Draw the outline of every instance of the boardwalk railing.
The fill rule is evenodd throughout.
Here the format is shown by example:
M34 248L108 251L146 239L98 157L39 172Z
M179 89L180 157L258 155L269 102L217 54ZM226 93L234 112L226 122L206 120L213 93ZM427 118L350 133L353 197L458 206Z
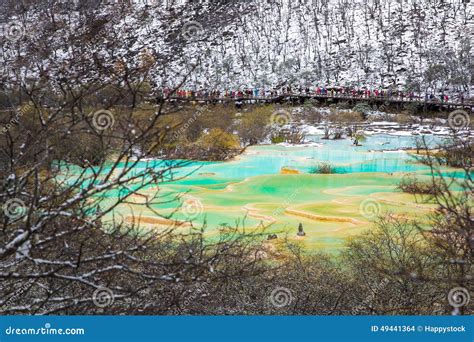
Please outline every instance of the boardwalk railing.
M282 94L275 96L264 97L248 96L227 97L203 96L176 96L148 98L147 100L151 102L159 102L163 101L172 102L187 102L210 103L234 103L238 104L247 103L279 103L290 102L294 104L298 103L303 104L305 100L314 99L319 101L328 102L332 100L339 102L347 102L351 103L360 102L367 102L370 104L395 105L415 104L420 107L444 109L448 110L461 109L465 109L474 112L474 102L470 101L460 102L422 99L418 97L394 97L372 96L352 96L344 94L325 95L321 94L292 93L288 94ZM11 112L16 110L16 108L2 108L0 112ZM51 106L50 109L58 109Z
M344 94L327 95L317 94L293 93L291 94L283 94L275 96L265 97L248 96L222 97L216 97L210 96L206 97L192 96L180 97L182 96L172 96L167 98L168 101L199 102L212 102L216 103L237 102L264 103L275 103L288 101L293 102L297 101L304 102L304 100L313 99L326 101L332 99L339 101L356 102L382 103L387 104L416 104L420 106L430 106L452 108L464 108L473 110L474 106L474 102L469 101L461 102L422 99L418 97L394 97L372 96L352 96Z

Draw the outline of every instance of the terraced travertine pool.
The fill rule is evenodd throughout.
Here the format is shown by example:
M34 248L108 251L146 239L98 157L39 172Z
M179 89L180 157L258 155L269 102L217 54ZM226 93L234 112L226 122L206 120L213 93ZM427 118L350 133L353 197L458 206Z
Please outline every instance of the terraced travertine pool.
M415 173L422 179L430 175L428 167L418 163L411 155L403 151L382 151L416 146L415 138L410 136L373 135L367 138L364 146L356 147L348 140L329 141L317 136L310 137L314 143L303 146L268 145L251 147L235 160L227 162L195 162L177 171L173 180L149 187L130 197L127 204L122 205L114 211L115 219L120 218L130 222L139 222L142 226L154 229L163 229L178 222L191 221L196 228L207 222L207 234L212 237L223 224L244 226L249 229L266 225L268 234L275 233L279 238L272 243L280 243L285 236L290 240L299 240L311 250L337 251L343 246L345 239L369 229L378 214L388 212L409 217L425 218L435 205L416 203L412 196L397 191L396 186L406 173ZM336 169L336 174L311 174L309 170L320 162L330 162ZM148 208L142 205L145 197L151 198L159 190L159 202ZM443 141L441 137L429 136L428 141L433 147ZM296 235L300 222L307 235L302 237ZM189 231L190 224L182 224L176 230ZM165 161L153 161L155 168L163 167ZM145 168L149 163L138 163L135 169ZM118 192L109 191L106 196L113 198ZM176 195L183 195L179 201L174 199Z

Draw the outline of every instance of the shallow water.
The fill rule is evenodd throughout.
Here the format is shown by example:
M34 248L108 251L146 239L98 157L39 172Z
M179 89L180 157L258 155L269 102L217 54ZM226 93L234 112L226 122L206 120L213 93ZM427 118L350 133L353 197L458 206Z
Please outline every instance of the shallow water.
M172 180L144 189L139 193L150 198L159 191L160 203L153 204L150 209L140 205L143 201L135 196L129 200L134 204L120 206L114 213L130 220L133 215L142 217L141 224L154 229L163 229L166 224L157 219L156 212L171 220L190 221L197 227L207 222L209 236L213 236L223 224L245 226L249 228L265 226L269 232L278 234L279 238L271 243L280 244L285 236L290 240L299 241L311 249L340 250L347 238L360 233L371 226L377 215L388 211L405 216L416 216L420 218L434 207L428 204L416 204L413 197L396 191L396 186L405 173L417 172L422 178L429 174L429 168L420 164L409 154L403 151L385 152L381 150L416 147L415 137L377 135L369 137L362 147L354 147L349 140L328 141L316 136L310 137L319 146L287 146L275 145L250 147L244 154L229 162L194 162L190 165L180 169L174 174L173 179L188 175L182 180ZM315 175L308 172L320 162L329 162L335 167L337 174ZM306 237L296 237L298 224L303 223ZM429 141L433 147L442 142L442 138L432 137ZM281 174L284 168L295 170L300 174ZM135 171L145 168L148 164L144 162L136 166ZM118 191L106 193L107 197L116 198ZM156 168L163 167L163 161L154 161ZM180 200L175 200L176 195L183 196Z
M213 178L239 179L261 175L277 174L285 167L295 169L306 173L320 162L330 162L335 168L337 173L374 172L411 172L429 169L425 166L418 164L414 158L400 149L405 148L416 147L416 137L381 135L369 136L362 146L357 147L353 146L350 140L324 140L318 136L312 136L308 138L321 146L309 146L301 147L273 145L250 147L247 152L235 161L223 163L207 163L199 170L199 174L208 173L214 173ZM443 141L442 137L431 136L426 140L433 148ZM384 152L382 150L398 150Z

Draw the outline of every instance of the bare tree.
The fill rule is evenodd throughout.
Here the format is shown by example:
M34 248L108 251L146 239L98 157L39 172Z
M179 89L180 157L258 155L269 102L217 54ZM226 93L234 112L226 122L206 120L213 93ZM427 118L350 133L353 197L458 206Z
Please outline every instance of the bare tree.
M7 23L12 30L2 38L2 98L1 173L0 197L2 202L0 242L0 277L2 281L1 311L5 313L90 313L106 309L100 302L143 297L143 292L164 283L192 282L199 279L201 270L215 269L224 274L220 267L223 255L246 249L245 234L227 234L213 245L203 241L201 231L193 231L177 240L174 231L190 224L159 213L155 208L164 201L173 202L179 211L184 193L163 199L158 190L138 203L133 198L142 190L187 176L177 171L189 162L149 160L163 153L162 141L172 133L172 127L161 127L158 122L162 114L173 110L165 104L162 87L170 87L169 97L199 69L199 55L210 42L216 29L234 18L239 5L235 6L226 1L192 3L172 7L154 2L145 7L123 4L119 7L90 5L81 2L79 8L63 8L59 2L44 1L12 7L12 15L22 13L22 21L12 16ZM140 217L118 217L115 210L130 203L147 208L168 223L165 229L147 230L140 226ZM160 33L160 51L150 48L149 43L137 39L133 30L139 19L143 21L141 27L150 34ZM141 308L152 306L164 314L171 309L150 298ZM198 22L217 14L222 19L204 27ZM242 263L241 276L253 267L250 263ZM152 15L156 20L149 25L146 18ZM176 68L182 62L184 67Z

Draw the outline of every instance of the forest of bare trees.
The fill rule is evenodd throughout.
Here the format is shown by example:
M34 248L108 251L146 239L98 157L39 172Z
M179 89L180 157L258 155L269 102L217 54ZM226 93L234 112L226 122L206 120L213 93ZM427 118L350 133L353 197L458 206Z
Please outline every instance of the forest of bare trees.
M463 3L443 1L421 9L411 2L372 1L361 7L357 1L339 2L334 6L318 1L306 7L300 2L275 1L256 3L245 1L144 1L138 6L126 1L115 3L90 1L1 1L3 30L0 40L0 282L0 313L5 314L304 314L472 314L473 305L458 305L464 294L453 296L450 290L460 288L472 290L473 215L472 144L455 138L433 155L428 148L420 161L431 167L433 178L429 200L437 206L429 226L391 216L381 217L373 231L350 241L339 259L325 254L309 255L299 246L287 243L285 256L268 247L265 229L249 232L244 226L221 226L217 239L205 239L206 226L193 225L187 234L175 234L176 225L162 232L141 229L138 223L116 220L105 225L101 219L143 189L156 188L156 195L147 197L141 205L153 211L153 205L168 199L179 208L186 193L164 200L158 186L178 177L187 177L179 171L190 163L185 160L166 161L171 150L166 147L177 138L184 121L175 125L162 124L167 116L183 109L176 105L169 105L160 90L165 86L179 87L184 84L201 84L204 79L214 87L238 79L260 83L282 82L308 75L307 82L342 79L350 72L367 82L384 82L400 75L413 75L416 86L428 86L424 79L444 57L452 62L444 66L449 77L428 76L434 87L450 85L458 89L470 87L472 66L465 58L470 46L449 29L454 20L465 23L471 15ZM410 32L426 32L428 23L420 18L437 10L439 22L429 22L445 33L437 40L438 46L428 46L433 38L414 36L409 49L403 46ZM438 173L441 165L454 162L465 176L462 180ZM302 19L297 25L288 19L294 14ZM295 38L294 26L306 33ZM265 74L277 75L275 80L263 79ZM245 138L251 144L254 135L264 134L260 131ZM355 26L361 18L368 26ZM387 6L395 7L382 15L382 10ZM416 184L409 189L419 196ZM405 51L399 56L392 56L394 51Z

